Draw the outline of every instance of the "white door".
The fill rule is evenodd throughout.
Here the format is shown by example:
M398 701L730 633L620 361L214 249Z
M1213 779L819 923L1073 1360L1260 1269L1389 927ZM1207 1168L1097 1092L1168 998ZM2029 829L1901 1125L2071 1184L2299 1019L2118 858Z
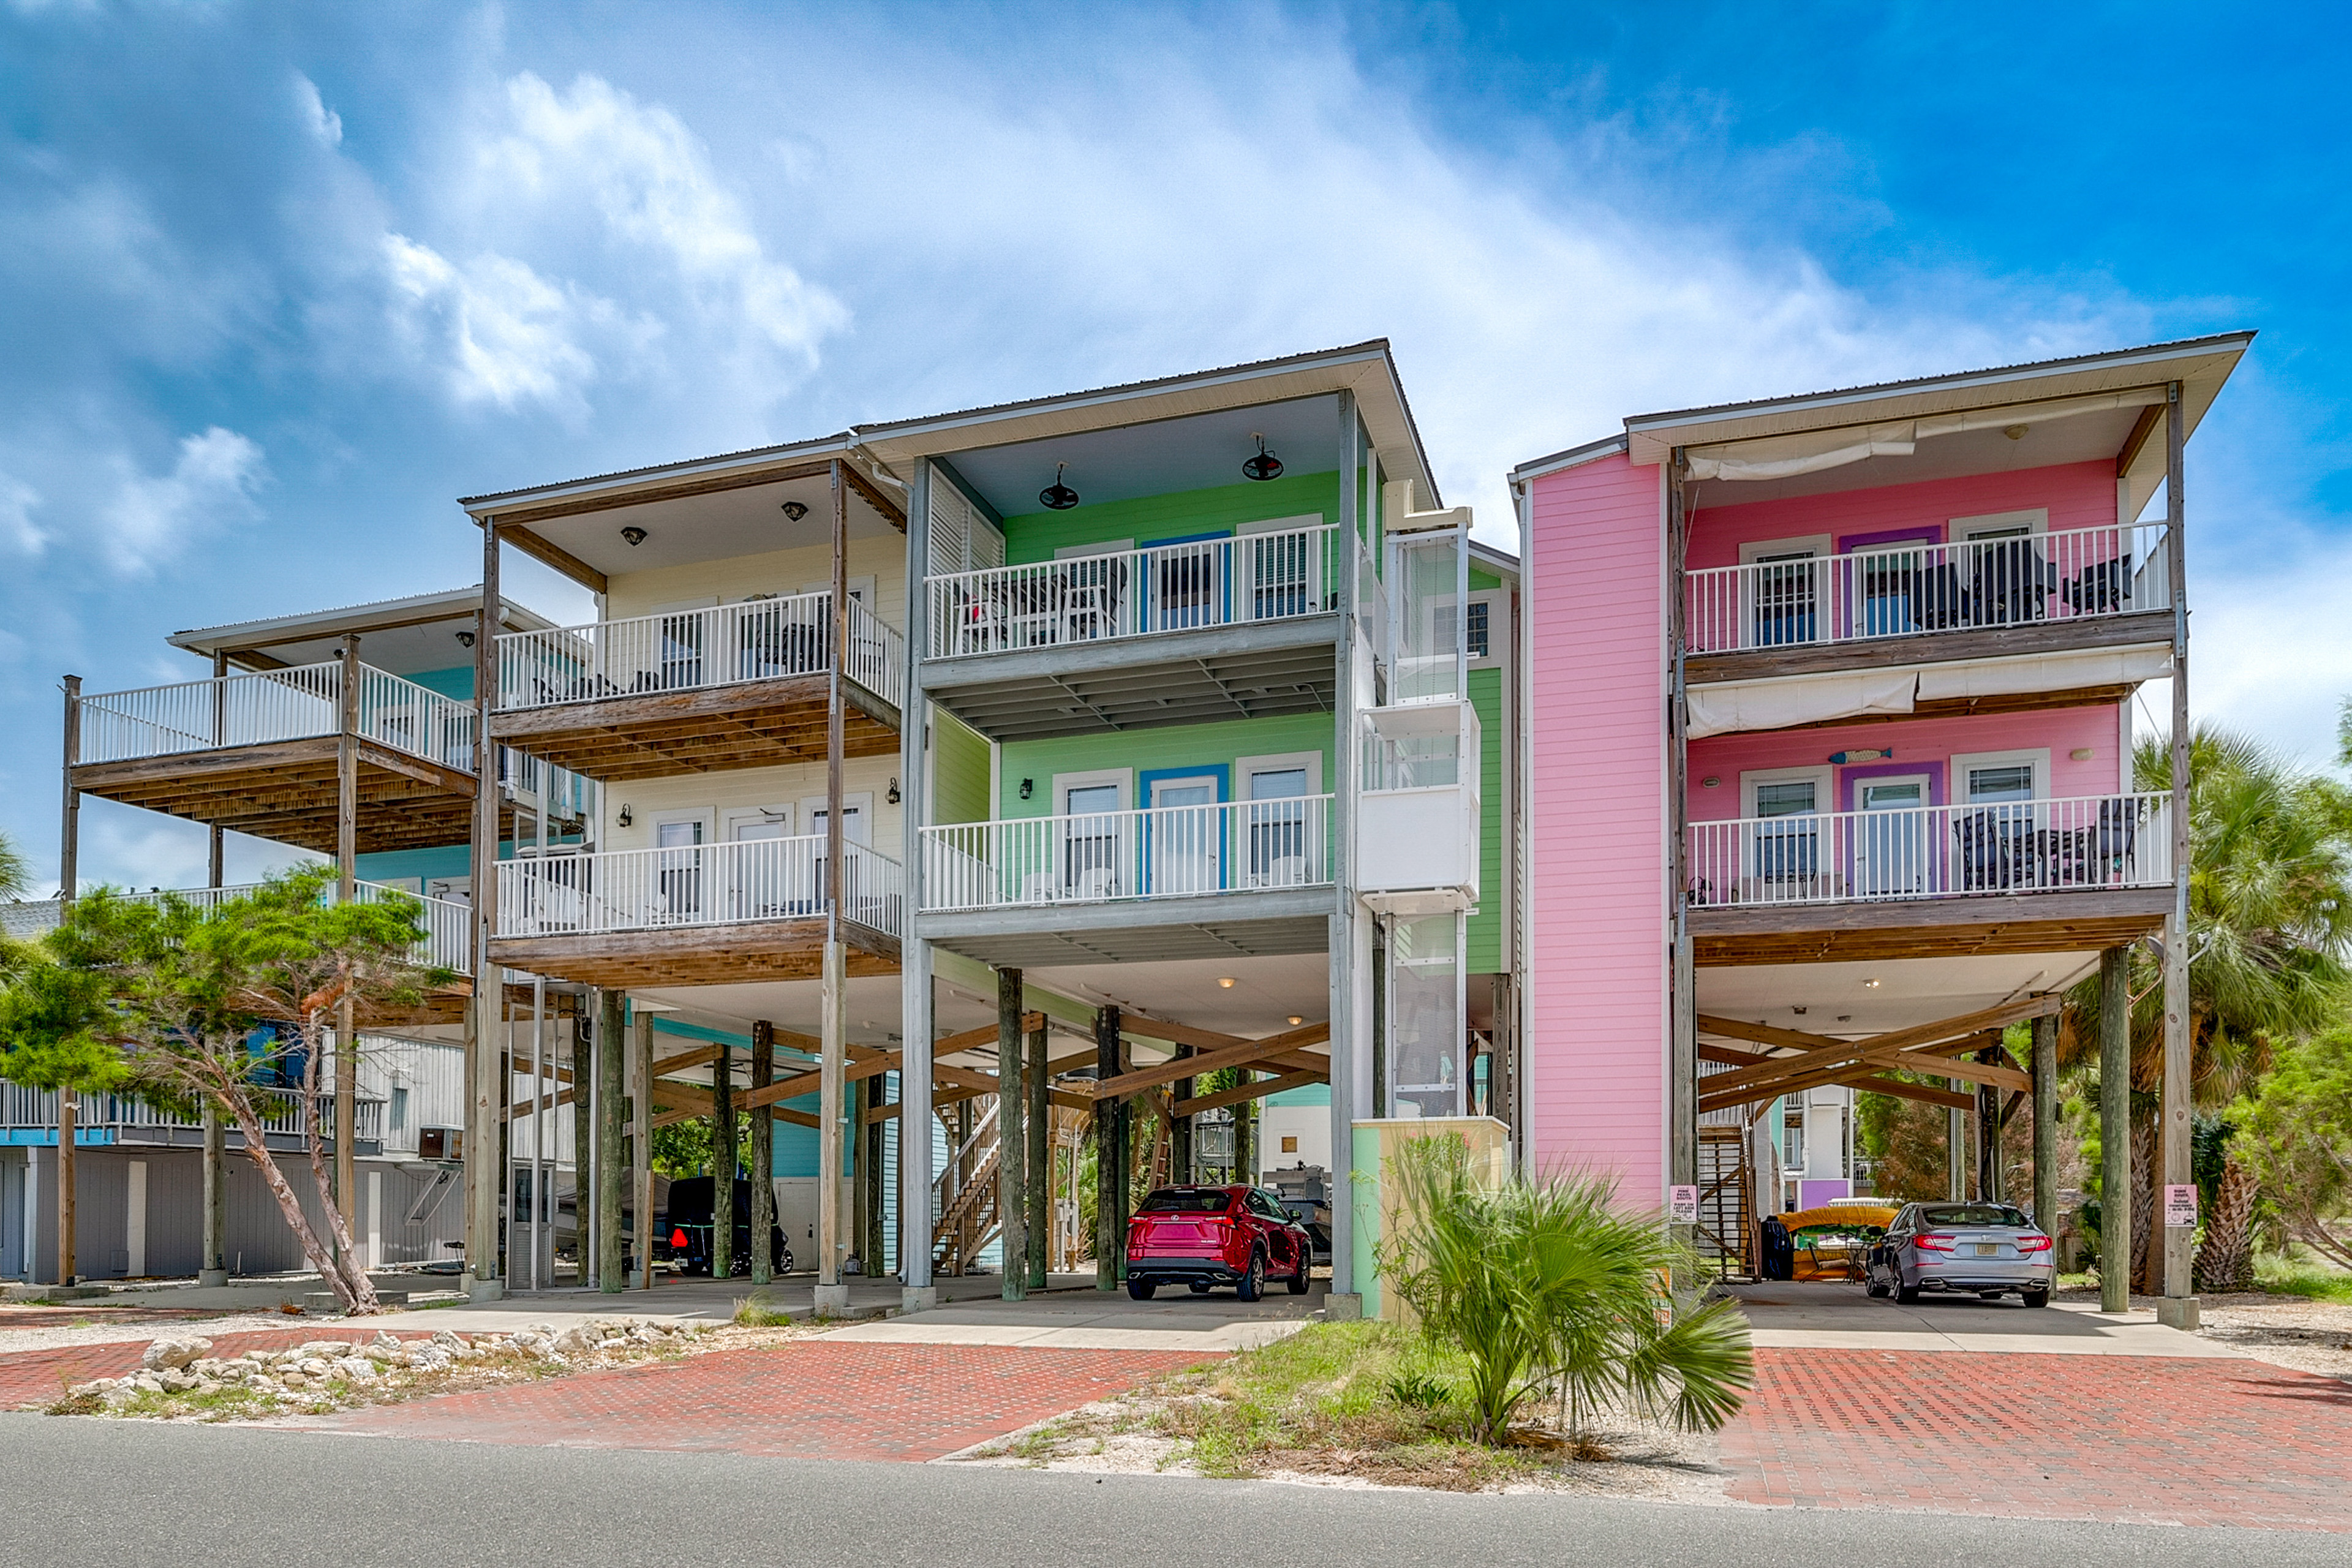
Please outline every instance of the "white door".
M1214 891L1220 887L1223 858L1222 813L1218 812L1218 778L1211 774L1152 780L1150 805L1153 809L1146 829L1150 838L1150 891L1159 894L1180 894Z
M1249 885L1255 887L1305 886L1311 880L1304 797L1309 794L1308 772L1303 766L1257 769L1247 773L1244 794L1247 803L1244 807Z
M1108 898L1121 895L1122 840L1126 819L1121 810L1121 788L1116 784L1073 786L1066 793L1061 849L1061 896L1077 898Z
M703 844L705 840L704 825L699 819L658 823L656 827L654 912L656 919L680 922L696 922L703 919Z
M1820 825L1817 819L1821 785L1812 778L1757 783L1754 788L1754 816L1758 818L1748 847L1749 873L1760 901L1802 901L1815 897L1820 890Z
M745 847L726 849L724 879L730 918L740 920L775 920L807 911L795 906L791 870L795 858L781 844L793 837L793 813L790 807L730 812L722 822L723 841ZM777 844L775 849L754 847Z
M828 831L829 809L826 796L805 797L799 805L807 833L820 839L811 849L812 870L806 881L816 910L823 910L826 852L822 838ZM845 795L843 798L843 832L845 844L870 847L873 796L869 791ZM850 866L850 895L854 900L857 892L855 869L857 856L845 852ZM856 918L855 909L846 911Z
M1924 774L1863 780L1856 784L1854 842L1854 883L1857 895L1867 898L1909 897L1927 890L1925 884L1927 780Z
M1742 574L1748 583L1751 647L1813 642L1818 635L1818 567L1811 549L1758 555Z

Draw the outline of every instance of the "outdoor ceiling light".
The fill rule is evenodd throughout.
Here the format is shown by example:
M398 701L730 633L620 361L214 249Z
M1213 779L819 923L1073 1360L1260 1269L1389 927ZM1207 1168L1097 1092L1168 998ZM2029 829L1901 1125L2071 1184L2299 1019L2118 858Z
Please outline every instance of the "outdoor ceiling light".
M2012 441L2021 440L2028 432L2029 426L2023 424L2014 424L2002 427L2002 434Z
M1879 978L1866 978L1863 983L1865 988L1878 988L1882 984Z
M1221 988L1231 989L1235 985L1236 982L1234 977L1219 977L1218 984Z
M633 524L621 530L623 539L633 547L641 545L647 536L647 531Z
M782 505L782 510L788 520L796 522L803 519L808 513L808 506L797 500L788 500Z
M1294 1026L1300 1026L1303 1022L1303 1015L1291 1015L1286 1016L1288 1024Z
M462 647L470 647L475 646L476 635L472 630L461 630L455 635Z
M1285 468L1279 459L1266 450L1265 438L1262 434L1253 433L1253 437L1257 443L1258 450L1256 455L1245 460L1241 468L1246 478L1254 481L1266 481L1280 477Z
M1056 463L1055 483L1038 493L1041 503L1050 510L1060 510L1072 509L1078 505L1081 499L1077 492L1062 482L1066 463Z

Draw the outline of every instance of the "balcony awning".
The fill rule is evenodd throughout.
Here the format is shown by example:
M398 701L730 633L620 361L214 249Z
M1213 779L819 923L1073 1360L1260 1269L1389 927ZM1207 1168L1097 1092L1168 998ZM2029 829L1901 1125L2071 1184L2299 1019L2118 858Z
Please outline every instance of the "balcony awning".
M1917 441L1975 430L2044 423L2055 419L2150 405L2164 401L2163 387L2145 387L2067 398L2024 403L1902 420L1822 429L1689 448L1686 454L1692 479L1762 480L1783 479L1839 467L1874 457L1913 455Z
M2170 647L2148 646L1930 665L1912 669L1791 677L1693 687L1686 695L1687 737L1695 740L1723 733L1778 730L1835 720L1913 713L1919 703L2041 692L2082 692L2135 685L2171 674Z

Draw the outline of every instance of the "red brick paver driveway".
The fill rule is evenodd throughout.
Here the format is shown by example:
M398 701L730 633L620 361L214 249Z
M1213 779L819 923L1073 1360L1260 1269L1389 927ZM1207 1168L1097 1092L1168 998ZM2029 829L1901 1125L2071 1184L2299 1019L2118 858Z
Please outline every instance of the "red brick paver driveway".
M758 1455L881 1460L924 1460L949 1454L1134 1385L1150 1376L1214 1358L1202 1353L811 1341L780 1346L715 1352L630 1367L348 1412L305 1425L373 1435L525 1445L724 1451Z
M1805 1508L1885 1508L2121 1522L2352 1530L2352 1385L2252 1361L2147 1357L1765 1349L1757 1352L1759 1384L1744 1412L1722 1436L1731 1498L1749 1502Z

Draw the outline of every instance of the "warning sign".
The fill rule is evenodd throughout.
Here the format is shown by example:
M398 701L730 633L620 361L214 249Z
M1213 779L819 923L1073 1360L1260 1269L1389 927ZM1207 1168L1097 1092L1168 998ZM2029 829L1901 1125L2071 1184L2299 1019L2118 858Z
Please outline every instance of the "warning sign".
M1670 1187L1669 1223L1675 1226L1696 1226L1698 1221L1699 1190L1696 1184L1684 1185L1678 1184Z
M2194 1184L2168 1184L2164 1188L2164 1222L2167 1228L2193 1229L2199 1222L2199 1191Z

